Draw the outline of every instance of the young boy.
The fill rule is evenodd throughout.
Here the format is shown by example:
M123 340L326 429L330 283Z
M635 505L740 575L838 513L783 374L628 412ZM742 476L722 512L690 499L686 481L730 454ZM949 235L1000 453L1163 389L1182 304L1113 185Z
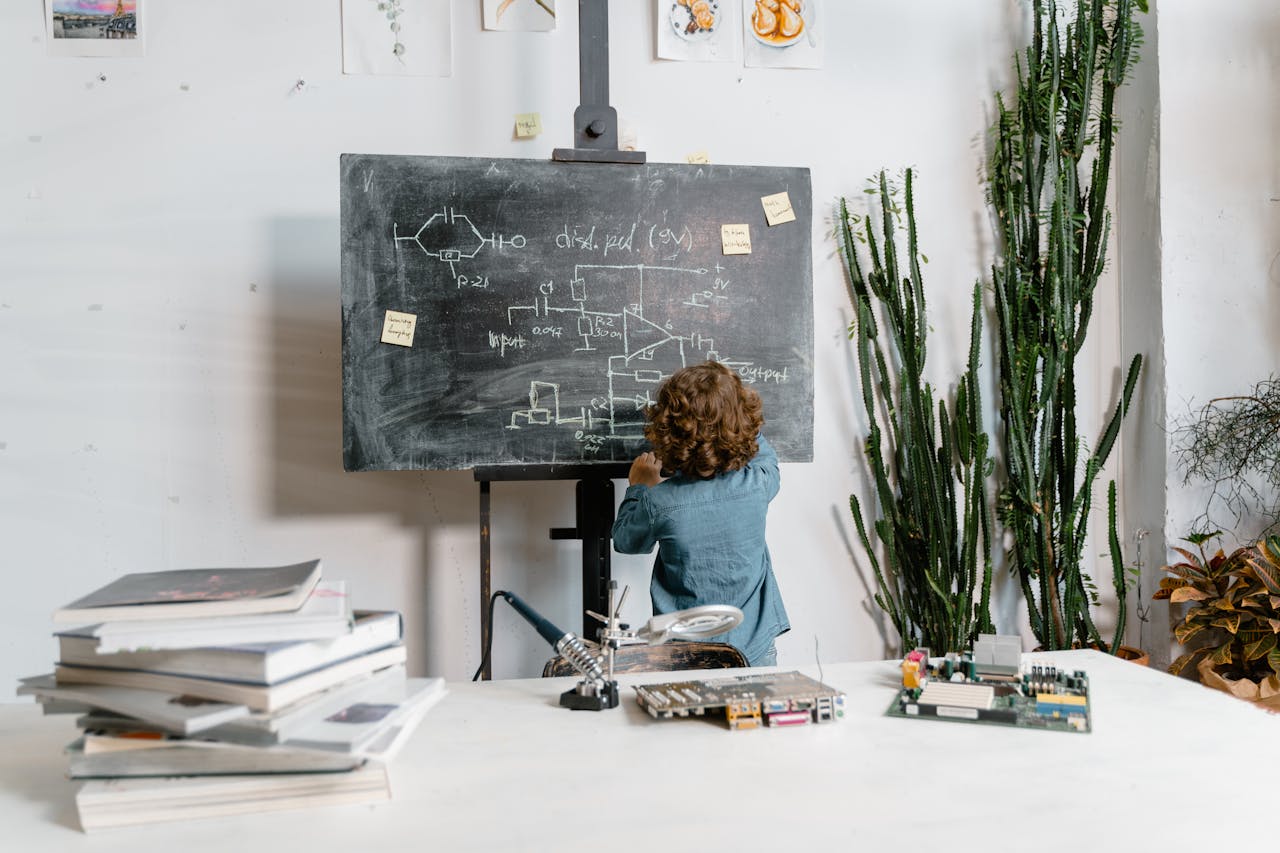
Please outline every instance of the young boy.
M764 421L759 395L744 386L737 374L715 361L679 369L660 387L657 402L648 409L645 435L655 449L638 457L631 466L628 487L611 534L619 553L647 553L659 546L651 581L651 598L655 615L704 604L730 604L743 610L744 622L716 639L736 645L753 667L776 664L775 638L790 628L774 575L765 539L767 505L780 489L777 455L759 431ZM673 472L669 479L662 479L662 470Z

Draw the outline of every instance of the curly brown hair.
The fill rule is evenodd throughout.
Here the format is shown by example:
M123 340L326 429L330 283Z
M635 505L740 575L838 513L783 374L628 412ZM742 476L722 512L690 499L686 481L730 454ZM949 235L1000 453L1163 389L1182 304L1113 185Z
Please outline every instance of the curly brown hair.
M757 436L764 422L761 399L757 393L743 384L738 374L718 362L709 361L680 369L670 376L659 389L657 402L647 410L647 422L644 432L663 467L692 477L705 478L744 467L758 452Z

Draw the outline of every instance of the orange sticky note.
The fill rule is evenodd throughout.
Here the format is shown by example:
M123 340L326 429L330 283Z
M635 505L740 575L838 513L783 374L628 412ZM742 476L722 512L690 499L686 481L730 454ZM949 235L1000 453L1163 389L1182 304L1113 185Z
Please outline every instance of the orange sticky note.
M722 249L724 255L751 254L752 251L749 224L722 224Z
M381 342L391 344L408 347L412 346L416 324L416 315L389 310L385 314Z

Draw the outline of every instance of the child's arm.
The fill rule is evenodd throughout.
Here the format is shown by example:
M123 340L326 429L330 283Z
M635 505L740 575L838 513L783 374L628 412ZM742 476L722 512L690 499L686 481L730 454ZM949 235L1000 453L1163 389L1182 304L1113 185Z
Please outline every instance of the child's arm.
M652 518L648 505L648 489L661 481L660 466L653 453L644 453L632 463L629 479L630 483L611 532L615 548L620 553L638 554L650 552L657 542L653 532Z
M780 475L776 451L764 436L764 434L757 435L758 452L748 464L748 468L755 470L767 481L769 501L776 495L780 487Z

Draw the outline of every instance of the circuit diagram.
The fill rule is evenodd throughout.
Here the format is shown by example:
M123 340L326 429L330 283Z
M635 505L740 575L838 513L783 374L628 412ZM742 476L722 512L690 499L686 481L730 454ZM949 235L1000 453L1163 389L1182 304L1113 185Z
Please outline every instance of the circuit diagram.
M726 311L732 301L731 282L724 265L700 266L577 263L563 285L552 278L541 284L536 298L507 306L507 323L522 339L549 338L579 363L590 363L597 385L584 394L567 394L565 383L552 376L529 382L529 406L511 411L505 428L512 430L553 427L571 427L586 456L596 455L611 442L633 442L643 438L644 410L655 401L657 389L666 378L683 366L706 360L719 360L734 369L753 367L752 361L726 359L717 347L704 313L715 305ZM651 293L680 294L659 310Z
M397 248L411 243L425 255L447 264L452 278L459 289L464 287L489 288L488 275L459 273L458 265L461 261L474 259L485 249L500 251L510 248L518 250L525 248L527 241L523 234L515 234L509 237L493 233L486 237L467 215L450 206L446 206L434 212L414 231L406 227L403 234L399 223L393 223L393 239Z

